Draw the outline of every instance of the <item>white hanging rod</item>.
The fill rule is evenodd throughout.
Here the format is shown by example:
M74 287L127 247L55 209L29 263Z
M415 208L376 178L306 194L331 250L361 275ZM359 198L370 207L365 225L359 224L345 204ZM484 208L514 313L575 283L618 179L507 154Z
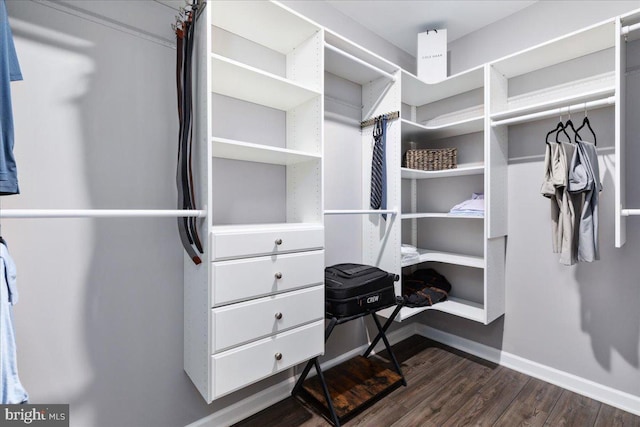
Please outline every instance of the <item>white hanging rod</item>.
M354 56L349 53L338 48L330 44L325 42L325 47L339 54L372 70L383 76L388 78L394 82L396 81L396 77L393 75L379 68L374 66L363 60Z
M206 210L160 210L150 209L146 210L126 209L2 209L0 212L0 218L117 218L136 217L140 218L145 217L206 217Z
M640 209L625 209L621 210L621 215L624 216L640 216Z
M324 213L326 215L346 215L367 214L384 214L397 215L397 210L392 209L390 210L325 210Z
M615 104L615 97L612 96L604 99L576 104L569 106L557 108L535 113L524 115L502 120L494 121L491 124L493 127L518 123L522 123L560 115L567 114L571 112L575 113L587 109L594 109L604 107Z
M622 27L621 32L622 35L627 35L627 34L636 30L640 29L640 23L636 23L628 26Z

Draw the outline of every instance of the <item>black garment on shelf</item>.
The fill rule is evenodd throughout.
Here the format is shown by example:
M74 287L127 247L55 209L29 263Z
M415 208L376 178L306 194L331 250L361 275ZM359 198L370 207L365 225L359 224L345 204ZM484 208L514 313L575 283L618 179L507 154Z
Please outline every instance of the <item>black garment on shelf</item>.
M433 269L420 269L407 276L403 276L403 292L404 305L408 307L417 307L430 306L436 303L446 300L452 287L448 280L442 275Z
M360 313L396 304L396 297L393 283L398 280L398 276L375 267L367 265L345 263L327 267L325 271L325 303L327 315L339 317L350 316Z

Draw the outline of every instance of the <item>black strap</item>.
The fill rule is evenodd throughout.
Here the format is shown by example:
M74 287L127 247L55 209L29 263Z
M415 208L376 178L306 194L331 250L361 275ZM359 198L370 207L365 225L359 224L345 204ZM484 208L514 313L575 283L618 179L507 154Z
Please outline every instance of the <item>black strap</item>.
M198 4L196 3L186 15L186 19L176 27L177 44L176 79L179 126L176 182L178 193L178 208L185 210L196 209L192 161L193 135L193 118L192 103L193 99L192 84L192 69L193 49L195 37L195 26L194 17ZM182 245L189 256L196 265L203 262L197 252L203 253L203 248L198 234L197 221L195 217L178 218L178 229Z

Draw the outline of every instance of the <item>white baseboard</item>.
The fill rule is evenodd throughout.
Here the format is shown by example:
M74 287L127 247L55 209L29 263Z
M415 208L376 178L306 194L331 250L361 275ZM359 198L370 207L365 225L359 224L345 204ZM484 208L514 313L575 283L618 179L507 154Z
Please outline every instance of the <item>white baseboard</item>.
M550 383L620 409L640 416L640 397L605 386L584 378L523 358L519 356L435 329L425 325L415 323L415 333L492 362Z
M238 422L288 397L295 383L296 378L291 377L286 380L250 396L186 426L184 427L215 427L228 426ZM322 369L326 370L364 352L368 348L368 343L361 346L330 360L325 361L321 365ZM386 334L391 346L415 334L416 330L414 324L409 324ZM383 350L385 345L381 342L375 347L374 352ZM315 370L312 369L309 376L315 375Z

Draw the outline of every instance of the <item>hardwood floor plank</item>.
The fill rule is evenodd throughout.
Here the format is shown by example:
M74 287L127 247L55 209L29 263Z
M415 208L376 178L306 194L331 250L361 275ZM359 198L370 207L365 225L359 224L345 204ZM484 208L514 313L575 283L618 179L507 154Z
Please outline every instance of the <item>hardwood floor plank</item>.
M595 427L640 427L640 416L629 413L605 404L602 404L595 423Z
M543 426L553 409L563 390L559 387L534 378L531 378L516 397L513 402L496 422L494 427L536 426Z
M459 369L452 378L445 378L437 383L436 390L424 399L415 401L410 411L393 425L394 427L433 426L440 426L459 411L460 407L466 403L493 375L496 368L476 363L469 359L462 359ZM422 393L412 393L412 396L421 397Z
M391 397L395 403L400 404L411 410L417 406L429 401L431 395L440 391L455 377L472 363L465 359L453 356L439 364L429 368L429 371L423 376L413 385L404 390L400 390Z
M400 418L408 412L407 408L399 404L391 403L387 396L346 423L344 427L352 427L389 426L396 420Z
M233 425L233 427L260 427L281 425L285 426L300 426L314 418L312 413L306 409L297 401L293 397L289 397L272 406L240 422Z
M509 369L500 366L494 370L493 374L479 390L474 395L470 396L469 400L459 408L457 412L441 425L455 427L464 425L491 426L502 414L512 402L514 398L522 389L530 378L525 375Z
M408 381L408 387L400 387L342 425L346 427L433 427L477 425L503 427L521 426L622 427L640 427L640 417L631 414L488 362L418 336L414 336L392 347ZM332 425L315 410L290 397L234 426L239 427L327 427ZM359 382L357 377L344 378L345 382ZM385 352L381 352L376 358L384 361Z
M578 426L585 427L594 425L600 408L601 403L564 389L561 395L544 426L556 427L565 426Z

